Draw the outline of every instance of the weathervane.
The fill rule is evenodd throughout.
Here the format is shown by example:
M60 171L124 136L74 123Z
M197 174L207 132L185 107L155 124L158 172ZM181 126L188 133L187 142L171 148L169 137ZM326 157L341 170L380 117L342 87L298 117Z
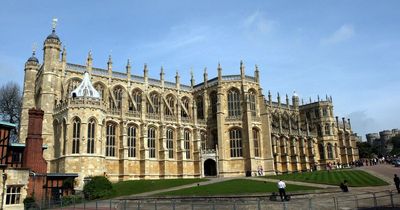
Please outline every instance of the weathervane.
M33 43L32 48L32 54L35 55L36 50L37 46L36 43Z
M57 18L53 18L52 21L52 29L54 32L57 24L58 19Z

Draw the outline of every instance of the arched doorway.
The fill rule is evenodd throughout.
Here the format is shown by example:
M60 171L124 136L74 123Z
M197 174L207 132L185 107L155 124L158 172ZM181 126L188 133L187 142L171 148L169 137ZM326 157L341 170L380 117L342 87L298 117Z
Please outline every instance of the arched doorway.
M207 176L216 176L217 174L216 162L215 161L211 159L207 159L204 163L204 175Z

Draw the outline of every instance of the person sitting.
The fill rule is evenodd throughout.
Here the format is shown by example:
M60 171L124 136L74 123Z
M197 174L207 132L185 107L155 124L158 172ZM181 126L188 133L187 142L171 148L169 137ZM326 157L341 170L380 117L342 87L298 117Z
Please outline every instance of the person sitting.
M344 182L343 181L340 185L341 190L344 192L349 192L348 187L347 181L345 179Z

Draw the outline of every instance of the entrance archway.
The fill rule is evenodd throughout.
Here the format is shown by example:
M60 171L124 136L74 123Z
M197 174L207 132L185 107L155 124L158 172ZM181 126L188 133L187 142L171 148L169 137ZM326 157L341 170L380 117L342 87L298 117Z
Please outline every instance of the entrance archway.
M211 159L207 159L204 163L204 175L207 176L216 176L217 174L216 162L215 161Z

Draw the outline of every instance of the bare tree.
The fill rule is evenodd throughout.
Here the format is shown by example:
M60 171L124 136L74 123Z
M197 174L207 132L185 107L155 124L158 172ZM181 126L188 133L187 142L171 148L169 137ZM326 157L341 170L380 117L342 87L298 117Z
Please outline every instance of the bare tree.
M17 83L13 82L9 82L0 87L0 118L4 121L6 121L19 125L20 115L22 104L22 96L20 87Z

